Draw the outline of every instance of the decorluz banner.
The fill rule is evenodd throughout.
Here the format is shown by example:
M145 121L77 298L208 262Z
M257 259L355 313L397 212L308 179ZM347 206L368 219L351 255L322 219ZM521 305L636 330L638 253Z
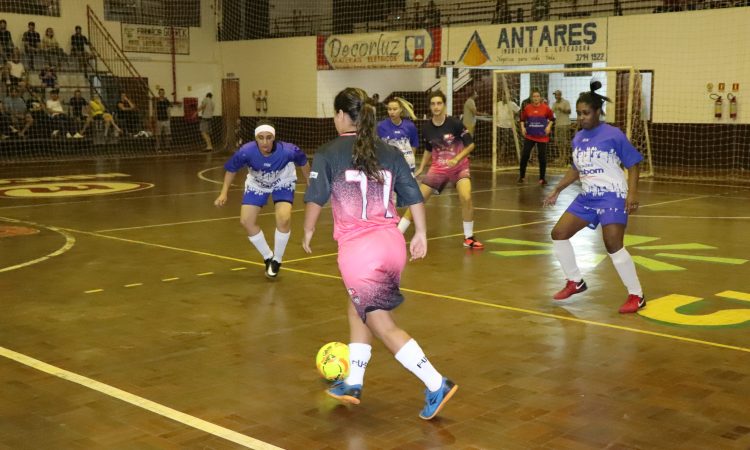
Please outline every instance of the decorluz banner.
M509 24L488 26L452 28L448 59L454 61L456 66L483 66L588 63L606 61L607 53L607 19L587 19L583 20Z
M318 70L326 70L364 68L413 68L436 67L440 66L441 28L426 30L414 30L399 32L382 32L378 33L318 36L317 45L317 62Z
M189 28L180 27L140 25L121 23L122 49L128 52L153 53L171 53L172 49L172 43L171 30L174 30L174 37L175 53L188 55L190 51Z

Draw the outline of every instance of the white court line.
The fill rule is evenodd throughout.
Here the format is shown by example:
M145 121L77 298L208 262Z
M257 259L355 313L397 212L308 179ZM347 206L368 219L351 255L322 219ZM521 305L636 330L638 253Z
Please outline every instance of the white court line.
M58 256L68 251L75 245L76 239L71 235L65 231L57 228L42 225L31 222L27 222L5 217L0 217L0 220L3 220L14 223L23 223L50 230L61 234L65 239L65 244L57 250L39 258L11 266L0 268L0 273L22 268L45 261L53 257Z
M183 424L187 426L227 440L251 449L265 450L280 449L280 448L207 421L184 413L166 406L106 384L95 380L66 370L0 346L0 355L21 364L67 381L72 382L143 409Z

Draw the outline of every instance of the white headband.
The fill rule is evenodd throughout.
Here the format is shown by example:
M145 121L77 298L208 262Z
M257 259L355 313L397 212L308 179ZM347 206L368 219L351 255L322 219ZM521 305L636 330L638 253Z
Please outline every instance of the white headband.
M267 124L264 124L257 127L256 126L255 132L255 136L256 136L262 132L267 132L271 133L275 138L275 130L272 126Z

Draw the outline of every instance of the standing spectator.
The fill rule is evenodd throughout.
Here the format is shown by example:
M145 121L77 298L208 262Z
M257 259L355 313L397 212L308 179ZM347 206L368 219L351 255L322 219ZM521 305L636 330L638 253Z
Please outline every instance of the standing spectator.
M477 117L479 115L485 115L477 111L475 100L478 96L477 90L472 90L469 98L465 101L463 109L462 121L465 127L469 133L474 137Z
M43 86L51 89L57 87L57 76L54 67L49 65L41 71L39 75Z
M554 141L556 149L558 153L558 162L564 165L569 163L570 155L570 147L571 139L570 135L571 119L570 121L571 106L568 100L564 99L560 90L554 90L555 103L552 108L555 118Z
M374 93L371 98L375 102L376 116L376 120L383 120L387 115L387 109L385 105L381 102L378 93Z
M4 140L9 138L12 133L11 118L9 114L4 110L3 104L4 103L0 102L0 139Z
M201 115L201 119L199 128L206 145L205 151L212 151L213 149L210 133L210 125L214 112L214 104L212 98L212 93L208 92L201 103L198 111Z
M511 15L508 3L508 0L496 0L495 10L491 22L493 24L502 24L511 22Z
M2 19L0 21L0 63L5 63L10 57L14 48L14 45L11 33L7 28L7 24L6 20Z
M88 126L90 121L92 120L88 113L88 104L87 99L83 98L80 90L76 89L74 92L74 96L69 100L69 106L70 116L78 131L74 134L73 138L82 138L83 135L82 131ZM81 127L82 123L84 127Z
M70 118L65 114L63 106L59 96L59 89L53 89L50 93L50 97L46 103L46 107L52 127L52 137L56 137L60 134L64 133L67 138L72 138Z
M26 54L29 61L29 67L31 70L35 70L34 63L36 56L39 52L41 39L39 33L35 31L35 22L29 22L27 31L23 33L22 38L24 49L24 53Z
M90 45L87 37L83 35L81 26L75 26L75 33L71 37L71 56L77 59L79 64L79 68L80 68L87 72L87 62L90 56L85 49L86 46Z
M138 122L138 113L135 105L128 97L126 93L123 90L120 94L120 98L117 104L117 118L125 134L134 134L139 125Z
M15 86L11 86L9 94L3 101L5 111L9 114L11 121L11 132L17 132L19 137L24 137L34 121L31 114L29 114L26 103L19 94L19 89Z
M165 90L162 88L158 90L158 97L154 99L156 114L156 148L158 152L162 146L162 135L166 137L166 142L165 147L171 147L171 137L170 110L172 103L165 96Z
M521 132L524 137L524 144L523 151L520 163L520 173L518 183L525 183L525 178L526 168L532 151L535 145L537 147L539 162L539 179L538 183L543 186L547 184L546 177L546 151L549 138L554 117L552 110L541 99L541 94L539 90L532 90L531 101L521 112L520 121Z
M497 105L496 124L498 133L497 134L499 143L501 149L507 149L511 147L513 132L516 122L516 114L520 111L520 108L513 100L505 99L498 101Z
M44 38L42 38L41 45L42 52L44 53L47 64L53 66L60 67L65 54L60 47L59 43L54 35L54 31L51 27L46 29Z

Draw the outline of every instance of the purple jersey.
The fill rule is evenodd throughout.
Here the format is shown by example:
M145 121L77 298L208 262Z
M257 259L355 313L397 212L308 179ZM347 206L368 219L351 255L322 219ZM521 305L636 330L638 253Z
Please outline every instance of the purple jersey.
M591 130L581 130L577 132L572 142L574 167L579 173L584 198L593 200L597 199L610 200L627 198L628 186L621 164L627 168L634 166L644 158L633 146L620 129L605 123L603 123Z
M227 162L224 167L226 171L235 173L245 166L250 167L245 184L245 192L252 192L256 194L267 194L279 189L294 190L297 179L295 165L304 166L307 162L307 157L298 147L293 144L275 140L272 153L267 157L262 154L256 142L252 141L242 146Z
M334 239L340 242L354 236L358 232L379 227L395 227L399 220L393 196L394 190L398 195L398 206L406 206L422 202L423 198L418 186L402 154L392 147L379 140L376 141L375 154L381 168L383 183L368 179L362 172L352 167L352 151L356 136L352 135L343 135L324 145L316 152L310 175L310 183L304 197L305 202L313 202L321 206L325 205L330 197L333 212L334 224Z
M430 119L423 124L422 133L426 151L432 152L432 162L430 171L446 172L453 171L457 172L468 168L469 164L469 157L465 158L457 165L452 168L447 165L448 160L452 159L464 150L464 148L473 143L472 135L467 131L462 122L456 118L451 116L447 116L443 124L437 127Z
M401 151L413 173L416 167L414 151L413 149L419 147L419 139L416 127L412 121L404 119L397 125L392 122L391 119L386 119L377 124L377 133L380 138L388 144L393 146Z

